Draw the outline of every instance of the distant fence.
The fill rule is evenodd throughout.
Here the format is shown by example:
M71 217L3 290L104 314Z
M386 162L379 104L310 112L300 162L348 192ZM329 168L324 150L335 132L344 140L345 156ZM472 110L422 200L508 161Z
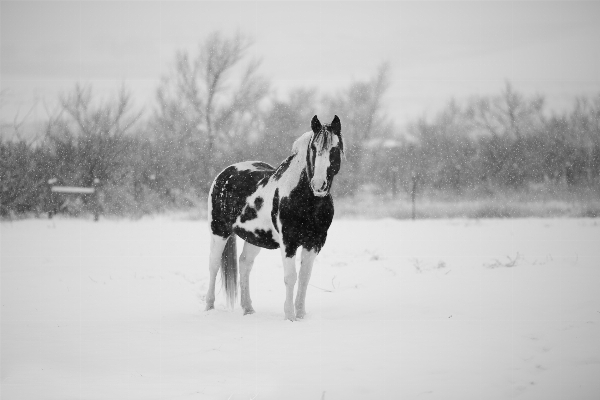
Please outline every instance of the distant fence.
M78 187L60 186L52 186L51 189L52 192L61 193L82 194L91 194L95 193L95 188Z
M67 209L72 205L72 198L78 199L90 208L94 216L94 221L98 221L101 211L101 205L99 199L98 179L94 180L93 187L84 187L66 186L54 185L58 182L58 178L53 178L47 181L50 186L50 205L48 213L48 217L51 218L60 211Z

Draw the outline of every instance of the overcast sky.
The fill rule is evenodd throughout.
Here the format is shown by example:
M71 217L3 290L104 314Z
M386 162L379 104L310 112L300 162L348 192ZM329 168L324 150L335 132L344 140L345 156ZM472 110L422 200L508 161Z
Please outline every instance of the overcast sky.
M528 94L546 94L548 109L563 110L572 106L575 96L600 94L600 2L550 2L546 1L484 2L230 2L68 1L18 2L2 1L0 11L1 41L0 84L5 93L0 117L11 120L18 111L23 114L37 101L38 107L33 114L34 118L45 118L43 104L52 105L59 94L71 90L77 81L92 84L95 91L104 95L116 92L123 82L133 91L137 106L151 108L158 81L172 63L177 49L196 50L199 43L212 31L219 30L228 35L239 30L256 40L250 52L264 59L261 70L270 79L280 95L292 87L309 86L330 92L342 89L352 81L372 76L383 61L390 61L392 84L386 97L386 108L399 124L422 115L432 116L452 97L462 99L471 95L498 93L508 79L519 90Z

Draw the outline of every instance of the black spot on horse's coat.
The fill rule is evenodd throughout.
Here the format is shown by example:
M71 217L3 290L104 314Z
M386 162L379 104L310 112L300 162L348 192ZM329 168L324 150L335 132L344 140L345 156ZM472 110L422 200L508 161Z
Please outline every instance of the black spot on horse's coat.
M273 170L273 167L267 163L263 162L255 162L251 164L256 168L260 170L271 171Z
M328 168L328 176L330 173L333 177L334 176L339 172L341 164L341 158L340 149L336 147L333 147L330 151L329 157L330 159L330 165Z
M279 209L279 192L278 188L275 189L273 200L273 204L271 213L271 217L273 225L276 231L279 233L279 229L277 223L277 217Z
M255 235L260 241L263 245L263 247L274 249L279 248L279 243L275 240L271 231L272 230L268 230L256 229L254 232Z
M282 226L282 237L285 248L286 257L293 257L297 249L301 246L308 250L319 252L325 243L328 229L331 224L334 213L333 201L330 195L322 197L314 196L309 184L309 180L305 170L303 169L298 184L291 192L289 196L281 198L279 208L279 216Z
M314 173L314 169L317 149L312 145L307 149L306 161L308 172L308 174L312 177Z
M329 156L330 160L330 164L327 170L327 186L330 191L332 185L334 176L339 172L341 164L341 159L340 148L334 147L330 150L330 154Z
M257 218L257 210L247 205L244 209L244 210L240 217L240 221L241 223L245 223L247 221Z
M275 249L279 248L279 244L274 238L271 231L269 230L256 229L256 230L252 232L244 229L240 227L235 227L233 230L238 236L247 242L256 246L268 249Z
M290 166L291 162L295 156L295 154L291 155L287 159L282 162L273 175L274 181L278 181L288 168Z
M239 169L234 165L227 168L218 175L214 183L210 201L212 206L211 218L212 216L211 227L212 233L221 237L226 238L233 234L232 225L241 214L246 204L247 198L255 192L260 181L266 177L267 181L269 177L274 171L273 167L269 170L266 163L261 163L263 168L256 170ZM256 214L256 210L245 210L247 217L251 217L253 213Z
M257 184L257 186L264 187L269 181L270 176L266 176L260 180Z
M240 217L240 223L244 223L250 220L257 218L258 216L257 212L262 208L263 200L261 197L256 197L255 201L254 202L254 207L253 207L248 204L245 207Z

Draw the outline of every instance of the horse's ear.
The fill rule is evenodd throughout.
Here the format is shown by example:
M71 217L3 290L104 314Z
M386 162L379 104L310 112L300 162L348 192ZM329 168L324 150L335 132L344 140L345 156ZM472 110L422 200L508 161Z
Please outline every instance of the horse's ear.
M330 125L331 127L332 132L337 135L341 135L341 123L339 117L336 115L335 115Z
M322 128L322 126L316 114L312 119L311 124L311 128L314 133L320 132Z

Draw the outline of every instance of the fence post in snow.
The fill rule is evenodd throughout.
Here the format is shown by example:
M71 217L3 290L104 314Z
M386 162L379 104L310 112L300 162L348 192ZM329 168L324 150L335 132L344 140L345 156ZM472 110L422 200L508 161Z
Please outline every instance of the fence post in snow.
M100 180L96 177L93 182L92 186L94 189L94 191L92 195L92 205L94 216L94 221L98 221L101 209L100 202L100 192L99 188Z
M416 195L418 178L417 174L413 171L411 179L412 181L411 192L412 212L412 220L416 220Z

